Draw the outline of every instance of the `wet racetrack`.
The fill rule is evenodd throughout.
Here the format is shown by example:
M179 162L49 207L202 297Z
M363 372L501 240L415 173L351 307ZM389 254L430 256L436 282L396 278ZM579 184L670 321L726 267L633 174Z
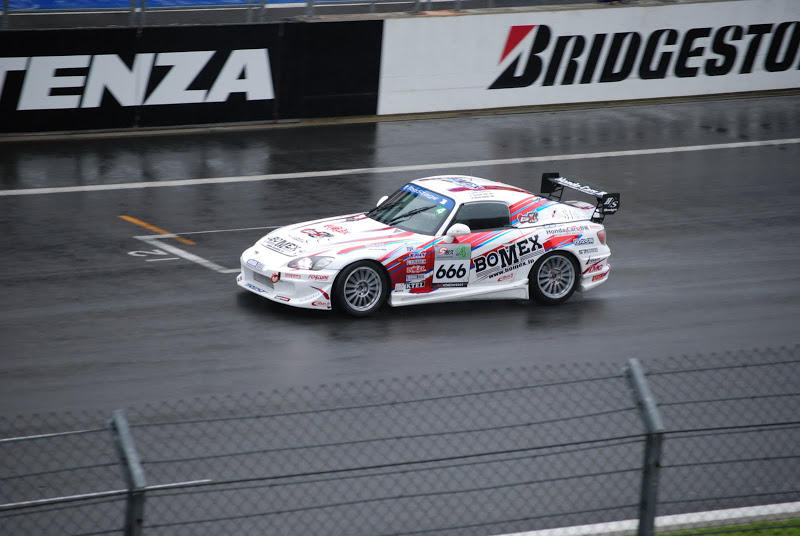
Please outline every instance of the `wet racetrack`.
M0 142L0 356L0 406L6 414L81 408L110 409L145 402L326 383L528 365L597 362L624 363L629 357L650 358L796 345L800 303L800 230L796 224L800 196L800 96L781 96L423 120L116 137ZM410 178L448 172L481 176L535 189L544 171L556 171L622 194L620 213L606 219L613 270L608 283L555 309L510 301L385 308L375 317L358 321L331 313L292 309L243 292L235 284L239 253L271 228L298 221L365 210ZM106 190L24 191L30 189L130 183L132 187ZM125 215L184 238L140 238L159 234L119 217ZM208 178L218 182L151 187L153 183ZM543 161L510 162L535 156Z

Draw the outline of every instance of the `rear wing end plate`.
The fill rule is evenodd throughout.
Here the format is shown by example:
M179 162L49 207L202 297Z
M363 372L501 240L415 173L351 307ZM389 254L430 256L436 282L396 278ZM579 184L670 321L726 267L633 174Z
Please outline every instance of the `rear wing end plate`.
M595 210L590 220L601 223L606 215L613 214L618 211L620 204L620 194L603 191L589 185L579 183L562 176L557 172L552 172L542 174L541 192L546 198L560 202L565 188L572 190L578 191L596 198L597 202Z

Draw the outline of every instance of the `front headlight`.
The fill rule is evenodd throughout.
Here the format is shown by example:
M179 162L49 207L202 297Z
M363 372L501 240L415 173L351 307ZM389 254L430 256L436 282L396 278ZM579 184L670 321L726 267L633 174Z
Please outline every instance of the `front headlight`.
M310 257L301 257L293 260L288 263L289 268L305 270L321 270L330 264L334 259L334 257L316 256Z

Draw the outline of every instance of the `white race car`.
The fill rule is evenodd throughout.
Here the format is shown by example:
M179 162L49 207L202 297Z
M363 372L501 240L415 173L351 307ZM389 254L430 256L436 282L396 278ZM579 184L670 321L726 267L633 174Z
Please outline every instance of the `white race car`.
M541 304L560 304L576 291L585 292L607 281L610 269L603 217L619 210L620 194L605 192L560 176L557 172L543 174L540 195L499 182L462 175L441 175L414 180L380 201L372 211L290 225L270 232L242 254L238 286L269 299L302 308L341 310L357 317L374 313L386 302L393 306L478 299L532 299ZM597 202L560 201L565 187L594 197Z

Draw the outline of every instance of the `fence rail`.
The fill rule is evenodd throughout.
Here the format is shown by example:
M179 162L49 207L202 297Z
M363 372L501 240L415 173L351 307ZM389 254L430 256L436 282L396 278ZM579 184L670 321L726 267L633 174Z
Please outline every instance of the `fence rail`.
M594 4L596 0L190 0L47 0L43 1L23 0L2 0L0 7L0 30L17 29L116 27L124 26L137 27L169 25L228 24L282 22L288 20L314 19L326 15L354 15L382 13L422 15L429 11L452 11L457 13L470 9L487 9L517 7L554 6L576 4ZM638 0L622 0L633 3Z
M633 361L623 370L617 365L511 369L345 384L147 405L107 414L0 417L0 534L107 534L252 534L279 533L375 535L392 534L483 535L533 531L639 520L629 533L652 534L655 520L693 515L693 524L732 523L730 512L760 507L757 517L800 517L800 508L786 508L800 501L800 347L678 359Z

